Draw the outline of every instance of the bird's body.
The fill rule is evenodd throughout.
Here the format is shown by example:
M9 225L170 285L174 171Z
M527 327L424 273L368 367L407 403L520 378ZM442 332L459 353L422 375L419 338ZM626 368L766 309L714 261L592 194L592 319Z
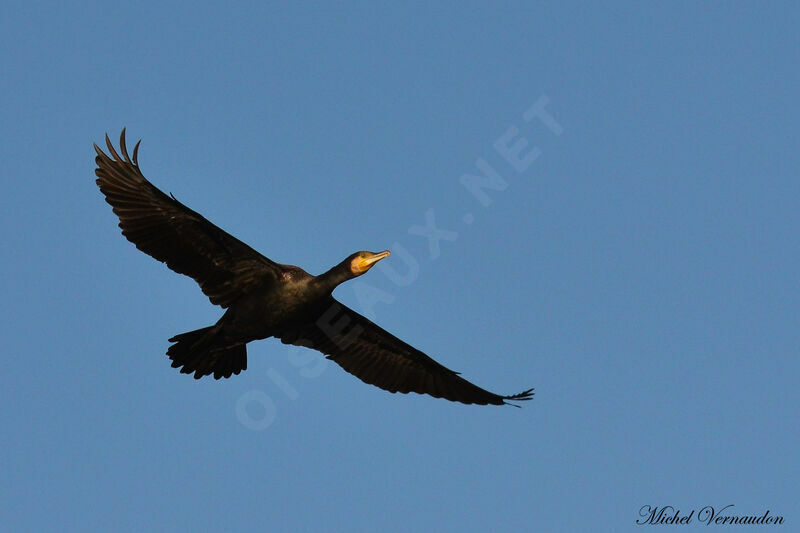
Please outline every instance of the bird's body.
M275 263L155 187L142 175L137 162L138 142L131 158L127 153L124 129L120 141L121 157L106 136L110 158L97 145L97 184L119 218L123 234L141 250L175 271L192 277L213 303L227 309L215 325L174 336L167 352L173 366L198 378L211 374L217 379L239 373L247 367L246 343L275 336L285 343L316 349L362 380L391 392L417 392L469 404L504 404L508 400L529 400L532 396L532 389L510 396L497 395L474 385L334 299L331 292L341 283L365 273L378 261L389 256L389 252L356 252L323 274L314 276L295 266Z
M313 283L315 278L300 269L286 274L281 283L245 295L239 300L230 306L222 318L230 328L249 341L267 338L281 331L285 326L313 312L313 306L319 303L325 292ZM260 321L252 321L253 316L261 317Z

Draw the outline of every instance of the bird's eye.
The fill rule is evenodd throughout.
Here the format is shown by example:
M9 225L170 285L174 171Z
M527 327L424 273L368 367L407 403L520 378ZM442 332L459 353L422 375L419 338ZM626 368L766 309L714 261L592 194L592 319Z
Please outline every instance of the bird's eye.
M367 254L365 252L361 252L360 255L361 258L366 258Z

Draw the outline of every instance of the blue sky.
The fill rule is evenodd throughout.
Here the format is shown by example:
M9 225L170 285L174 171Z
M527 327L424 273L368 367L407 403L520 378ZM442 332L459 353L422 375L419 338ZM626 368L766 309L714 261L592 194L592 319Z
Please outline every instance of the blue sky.
M3 349L0 520L9 531L632 531L644 504L689 510L733 504L739 514L773 513L797 521L800 321L799 38L800 13L794 3L705 3L412 4L404 7L185 3L12 3L0 7L0 152L6 184L0 200ZM194 380L171 369L165 353L171 335L211 324L221 315L189 279L173 273L126 242L94 183L93 143L126 127L130 139L143 138L139 160L147 178L271 258L320 273L359 249L395 251L383 267L337 289L336 296L480 386L508 395L535 385L537 397L521 409L466 406L416 395L392 395L370 387L314 354L269 340L249 345L249 370L229 381ZM461 182L482 167L496 173L497 187L474 194ZM438 250L417 230L435 219ZM532 117L525 112L538 102L547 112Z

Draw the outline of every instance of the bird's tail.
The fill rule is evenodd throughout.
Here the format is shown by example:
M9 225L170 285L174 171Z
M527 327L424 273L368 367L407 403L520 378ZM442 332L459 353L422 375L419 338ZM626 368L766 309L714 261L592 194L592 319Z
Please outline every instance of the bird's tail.
M246 344L219 344L216 334L218 330L215 325L180 334L170 338L169 342L175 343L167 349L167 354L172 361L172 367L181 368L180 372L188 374L194 373L195 380L204 376L213 374L215 379L228 378L233 374L238 374L247 367Z

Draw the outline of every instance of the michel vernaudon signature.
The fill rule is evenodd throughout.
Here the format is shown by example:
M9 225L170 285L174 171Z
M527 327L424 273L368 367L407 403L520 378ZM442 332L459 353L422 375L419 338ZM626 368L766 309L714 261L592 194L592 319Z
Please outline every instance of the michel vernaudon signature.
M698 509L693 509L685 514L679 509L672 506L657 506L643 505L639 511L640 519L635 520L638 525L663 525L667 524L680 525L690 524L695 521L709 525L753 524L757 525L762 524L783 524L784 518L778 515L771 515L769 508L761 515L752 514L744 515L734 514L734 504L718 508L708 505Z

